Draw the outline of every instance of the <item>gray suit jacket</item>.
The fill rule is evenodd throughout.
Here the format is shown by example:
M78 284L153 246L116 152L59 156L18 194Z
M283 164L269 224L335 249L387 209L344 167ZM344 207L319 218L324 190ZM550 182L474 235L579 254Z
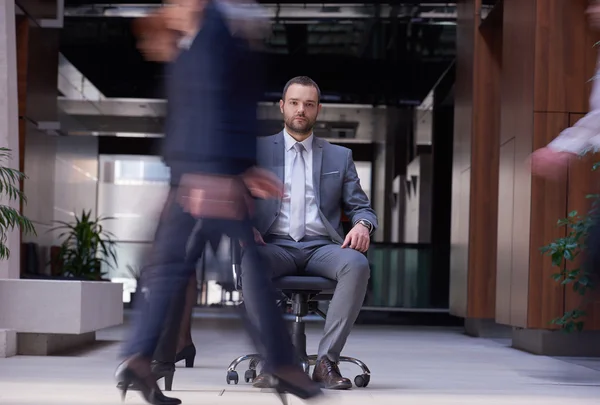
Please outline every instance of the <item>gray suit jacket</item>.
M341 223L342 210L353 224L360 220L367 220L376 228L378 224L376 215L371 207L368 199L361 186L353 160L351 151L347 148L331 144L323 139L314 137L313 146L313 177L316 199L319 205L319 214L332 240L338 243L343 243L344 236ZM273 136L258 138L258 165L272 171L284 182L285 156L283 131ZM281 200L272 199L270 200L258 200L256 208L256 227L263 236L267 235L281 209Z

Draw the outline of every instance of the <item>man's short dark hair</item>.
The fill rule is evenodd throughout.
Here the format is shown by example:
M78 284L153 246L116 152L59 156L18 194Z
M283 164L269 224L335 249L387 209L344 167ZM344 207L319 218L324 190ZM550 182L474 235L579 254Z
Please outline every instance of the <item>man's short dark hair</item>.
M318 98L317 102L320 102L321 96L321 92L319 87L315 81L310 78L306 76L298 76L289 80L286 84L283 91L282 98L284 101L288 90L291 85L298 84L298 85L314 87L317 90Z

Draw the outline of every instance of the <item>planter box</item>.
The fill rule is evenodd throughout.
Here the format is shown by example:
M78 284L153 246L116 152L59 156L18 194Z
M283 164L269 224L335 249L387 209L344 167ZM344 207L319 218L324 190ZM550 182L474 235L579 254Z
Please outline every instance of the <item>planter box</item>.
M15 331L6 329L0 329L0 358L12 357L12 356L16 355L17 349L17 336Z
M65 281L84 281L91 282L89 281L100 282L110 282L111 280L104 279L98 280L90 280L85 278L58 276L41 275L35 274L25 274L21 276L20 280L42 280Z
M16 331L18 335L18 353L23 354L43 354L70 349L95 339L95 331L118 325L123 323L122 284L103 282L42 280L17 280L0 280L0 327Z

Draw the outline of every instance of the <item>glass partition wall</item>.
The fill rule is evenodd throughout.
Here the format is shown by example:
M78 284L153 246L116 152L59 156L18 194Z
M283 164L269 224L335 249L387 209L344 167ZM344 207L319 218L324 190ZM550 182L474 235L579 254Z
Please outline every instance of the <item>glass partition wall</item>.
M148 256L162 206L167 195L170 177L169 170L158 156L122 155L99 155L98 210L99 215L114 218L105 222L106 229L113 233L117 242L118 265L114 268L105 268L111 281L124 283L123 301L128 304L136 287L135 276L144 264L144 258ZM430 284L432 251L430 245L373 243L368 255L372 272L364 309L431 309ZM233 291L231 273L228 263L229 241L223 241L216 258L211 252L198 263L199 301L201 305L218 305L235 301L240 297ZM356 162L357 170L362 185L370 199L371 195L371 162Z
M136 276L149 252L161 207L167 195L170 175L169 170L157 156L99 155L98 203L97 207L99 216L111 218L104 222L105 229L113 234L117 244L117 266L110 268L106 265L107 277L114 282L122 282L124 286L123 300L128 304L132 292L136 290Z
M162 207L169 190L170 172L159 156L123 155L99 155L100 164L98 190L98 212L100 216L111 218L104 222L105 229L113 234L117 244L117 265L112 268L106 265L107 278L114 282L124 283L123 303L130 303L137 286L136 278L144 265L152 247L152 242ZM228 261L229 248L228 241L223 241L216 256L210 251L197 263L197 277L200 291L199 300L202 305L216 305L235 302L240 296L232 287L233 279Z

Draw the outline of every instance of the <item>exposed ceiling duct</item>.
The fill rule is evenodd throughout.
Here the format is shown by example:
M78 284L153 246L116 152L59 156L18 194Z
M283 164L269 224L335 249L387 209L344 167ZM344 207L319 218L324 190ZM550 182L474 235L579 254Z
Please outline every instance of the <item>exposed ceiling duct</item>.
M264 41L265 88L264 101L278 101L281 90L289 78L298 75L308 75L320 84L324 102L336 103L407 106L418 106L439 76L455 58L456 44L456 2L404 0L390 2L343 0L344 5L335 2L301 1L279 1L259 0L272 23L270 31ZM96 5L94 0L66 0L65 28L61 30L60 51L108 98L164 98L164 69L162 65L144 61L136 47L136 40L131 29L132 17L142 15L164 6L160 0L130 0L102 2Z
M60 112L61 127L65 134L70 135L116 136L135 137L161 137L164 127L164 121L166 114L166 101L157 99L115 99L105 98L94 102L84 99L71 99L64 97L58 97L58 107ZM353 105L325 104L314 132L326 135L330 139L339 139L343 138L345 142L356 143L367 143L372 142L375 136L374 123L379 122L378 118L387 110L383 107L378 108L367 105ZM282 125L282 119L278 103L259 103L257 112L263 130L274 133L280 130Z
M449 24L454 24L456 20L456 7L455 3L377 5L330 4L263 4L261 8L265 17L277 22L295 23L305 23L309 21L336 21L341 22L373 18L377 14L378 18L385 20L394 18L407 19L413 22ZM65 17L112 17L133 18L145 16L164 6L160 4L95 4L91 5L73 6L65 8Z

